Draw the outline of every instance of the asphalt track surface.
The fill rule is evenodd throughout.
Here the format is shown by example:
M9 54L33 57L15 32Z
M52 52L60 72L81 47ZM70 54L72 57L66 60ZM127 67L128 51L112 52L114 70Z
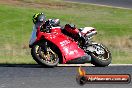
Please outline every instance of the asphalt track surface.
M132 0L64 0L67 1L80 2L85 3L89 3L101 5L105 5L119 7L128 8L132 8Z
M84 86L80 86L76 81L76 76L78 72L78 67L64 67L46 68L42 67L38 65L0 65L0 88L132 88L132 83L126 84L85 84ZM88 74L128 74L132 75L132 66L115 66L101 67L97 67L90 66L86 67L82 67L86 72Z

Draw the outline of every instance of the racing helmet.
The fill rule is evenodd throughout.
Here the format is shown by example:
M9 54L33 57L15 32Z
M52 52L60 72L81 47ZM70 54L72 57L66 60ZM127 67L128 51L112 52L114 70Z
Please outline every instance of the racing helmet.
M36 15L35 13L32 19L34 24L39 23L45 23L46 19L46 15L45 17L44 13L37 13Z

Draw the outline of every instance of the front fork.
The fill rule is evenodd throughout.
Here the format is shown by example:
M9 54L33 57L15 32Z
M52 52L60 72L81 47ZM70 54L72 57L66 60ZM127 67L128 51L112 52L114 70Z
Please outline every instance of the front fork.
M40 42L40 47L41 47L45 54L47 54L47 49L48 51L47 47L48 49L47 44L47 42L46 41L41 43Z

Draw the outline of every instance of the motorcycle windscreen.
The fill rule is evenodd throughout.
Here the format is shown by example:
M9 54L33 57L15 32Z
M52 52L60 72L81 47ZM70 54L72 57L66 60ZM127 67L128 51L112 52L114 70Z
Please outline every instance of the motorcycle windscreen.
M31 36L29 43L29 45L31 45L35 42L37 37L36 38L36 34L37 30L35 26L33 26L33 28Z

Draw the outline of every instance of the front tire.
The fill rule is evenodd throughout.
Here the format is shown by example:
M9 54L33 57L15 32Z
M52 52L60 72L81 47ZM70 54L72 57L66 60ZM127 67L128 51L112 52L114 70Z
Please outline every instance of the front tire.
M103 67L108 66L111 62L112 59L111 54L107 47L102 44L93 44L91 45L95 47L93 48L99 48L94 52L90 53L90 54L92 58L91 61L92 59L91 63L96 66L99 67ZM102 52L100 54L98 52ZM103 51L101 51L101 50L102 50Z
M46 54L45 52L42 48L42 46L41 48L42 42L41 44L39 43L34 45L33 46L31 50L31 54L34 60L39 64L43 66L51 67L55 67L59 62L59 60L58 56L54 51L52 47L54 45L50 46L52 45L48 46L46 46L47 50Z

